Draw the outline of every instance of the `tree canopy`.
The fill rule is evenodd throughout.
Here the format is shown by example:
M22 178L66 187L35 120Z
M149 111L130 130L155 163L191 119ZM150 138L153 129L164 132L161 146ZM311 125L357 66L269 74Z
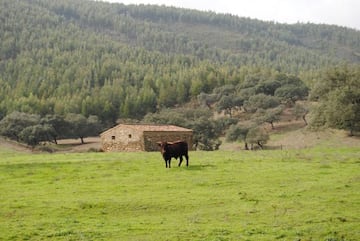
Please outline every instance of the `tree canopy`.
M311 98L319 101L319 103L314 110L312 121L312 126L318 127L321 126L326 126L341 129L348 130L351 135L360 131L360 67L358 66L353 67L343 66L344 67L330 69L326 71L322 80L314 88L311 94Z
M82 144L84 142L84 138L90 136L98 135L102 127L97 116L90 116L87 118L80 114L69 113L65 118L60 116L47 115L41 119L41 115L33 114L29 114L21 112L13 112L0 121L0 135L4 136L17 141L25 143L33 147L37 145L41 142L53 142L57 144L57 138L61 137L66 138L80 138Z
M55 141L62 135L82 137L98 127L85 130L79 128L102 122L106 126L112 126L119 119L155 120L159 118L165 122L166 111L174 107L207 105L208 110L223 112L230 121L234 113L241 110L256 115L264 114L265 119L256 118L258 122L266 122L272 125L276 122L282 105L294 105L297 101L306 99L310 91L313 98L320 101L317 123L353 131L358 131L358 94L356 88L349 86L358 86L358 67L360 60L360 31L336 26L309 24L281 24L222 14L170 7L149 5L128 5L85 0L59 0L55 1L39 0L26 1L18 0L1 0L0 5L0 105L1 134L34 144L47 137ZM192 122L185 122L190 128L201 129L207 133L205 137L200 134L196 137L201 148L216 149L218 145L218 136L228 121L218 122L207 117L202 111L203 116L189 117ZM77 125L73 133L65 133L63 122ZM25 129L21 135L18 126ZM29 123L25 123L25 114ZM39 136L38 140L30 136ZM184 117L178 117L182 122Z
M51 1L41 0L26 1L14 0L2 0L0 6L0 119L14 111L44 115L49 114L65 115L69 113L81 114L85 116L97 115L101 121L112 124L119 118L141 118L150 112L154 112L161 108L175 107L193 100L201 93L209 94L216 88L226 85L237 86L242 83L245 88L251 74L253 80L260 83L254 90L256 94L261 93L282 98L303 98L306 93L304 87L289 82L287 86L282 83L283 79L275 77L276 73L294 75L293 79L300 78L309 86L313 84L317 70L343 62L359 63L359 51L360 33L354 30L333 26L309 24L284 25L221 14L161 6L112 4L104 2L83 0L74 1L66 0ZM242 105L240 97L231 100L223 95L219 109L227 109L230 115L234 105ZM265 72L274 78L257 79L257 73L263 78Z

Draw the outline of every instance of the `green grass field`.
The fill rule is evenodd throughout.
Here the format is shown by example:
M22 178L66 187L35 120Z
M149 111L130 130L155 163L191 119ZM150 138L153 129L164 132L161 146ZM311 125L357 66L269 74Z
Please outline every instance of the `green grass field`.
M0 240L325 240L360 240L360 148L343 148L336 149L320 148L286 151L242 151L190 152L190 166L176 167L177 161L172 160L173 168L166 169L159 153L105 153L29 154L14 152L0 147Z

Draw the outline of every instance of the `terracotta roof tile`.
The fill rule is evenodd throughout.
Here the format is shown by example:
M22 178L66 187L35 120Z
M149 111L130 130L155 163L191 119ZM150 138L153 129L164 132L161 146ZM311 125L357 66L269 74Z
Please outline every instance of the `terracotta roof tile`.
M146 132L147 131L161 132L162 131L177 131L188 132L192 132L192 130L190 129L185 128L173 125L160 125L142 124L120 124L116 126L107 130L100 134L101 135L102 135L111 130L116 128L130 128L132 129Z
M120 124L119 127L125 127L139 130L144 131L191 131L193 130L189 129L173 125L156 125L138 124L133 124L135 125L127 124Z

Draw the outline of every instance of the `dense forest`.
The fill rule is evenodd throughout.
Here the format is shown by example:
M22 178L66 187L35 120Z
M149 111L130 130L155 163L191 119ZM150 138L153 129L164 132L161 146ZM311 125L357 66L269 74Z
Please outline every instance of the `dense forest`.
M95 115L104 125L111 126L119 119L143 119L155 122L152 118L168 108L177 107L196 102L200 106L215 106L220 110L224 110L231 118L232 109L240 108L253 113L271 108L275 111L281 104L306 98L312 88L319 86L323 72L336 66L349 66L350 71L360 65L360 31L343 27L300 23L291 25L260 21L231 15L152 5L129 5L83 0L59 0L55 1L39 0L1 0L0 8L0 120L16 111L44 118L49 115L65 117L70 114L78 114L90 119ZM265 107L255 103L261 102L273 103Z

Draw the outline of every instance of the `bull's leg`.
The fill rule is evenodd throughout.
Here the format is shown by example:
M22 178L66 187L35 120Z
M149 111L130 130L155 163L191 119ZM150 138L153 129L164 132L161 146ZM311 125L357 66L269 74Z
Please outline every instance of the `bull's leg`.
M168 166L168 162L169 161L165 160L166 169Z
M180 158L178 166L180 167L183 160L182 155L180 155Z
M186 166L190 165L189 164L189 157L186 153L185 157L186 159Z
M171 168L171 157L168 161L168 165L169 163L168 167Z

